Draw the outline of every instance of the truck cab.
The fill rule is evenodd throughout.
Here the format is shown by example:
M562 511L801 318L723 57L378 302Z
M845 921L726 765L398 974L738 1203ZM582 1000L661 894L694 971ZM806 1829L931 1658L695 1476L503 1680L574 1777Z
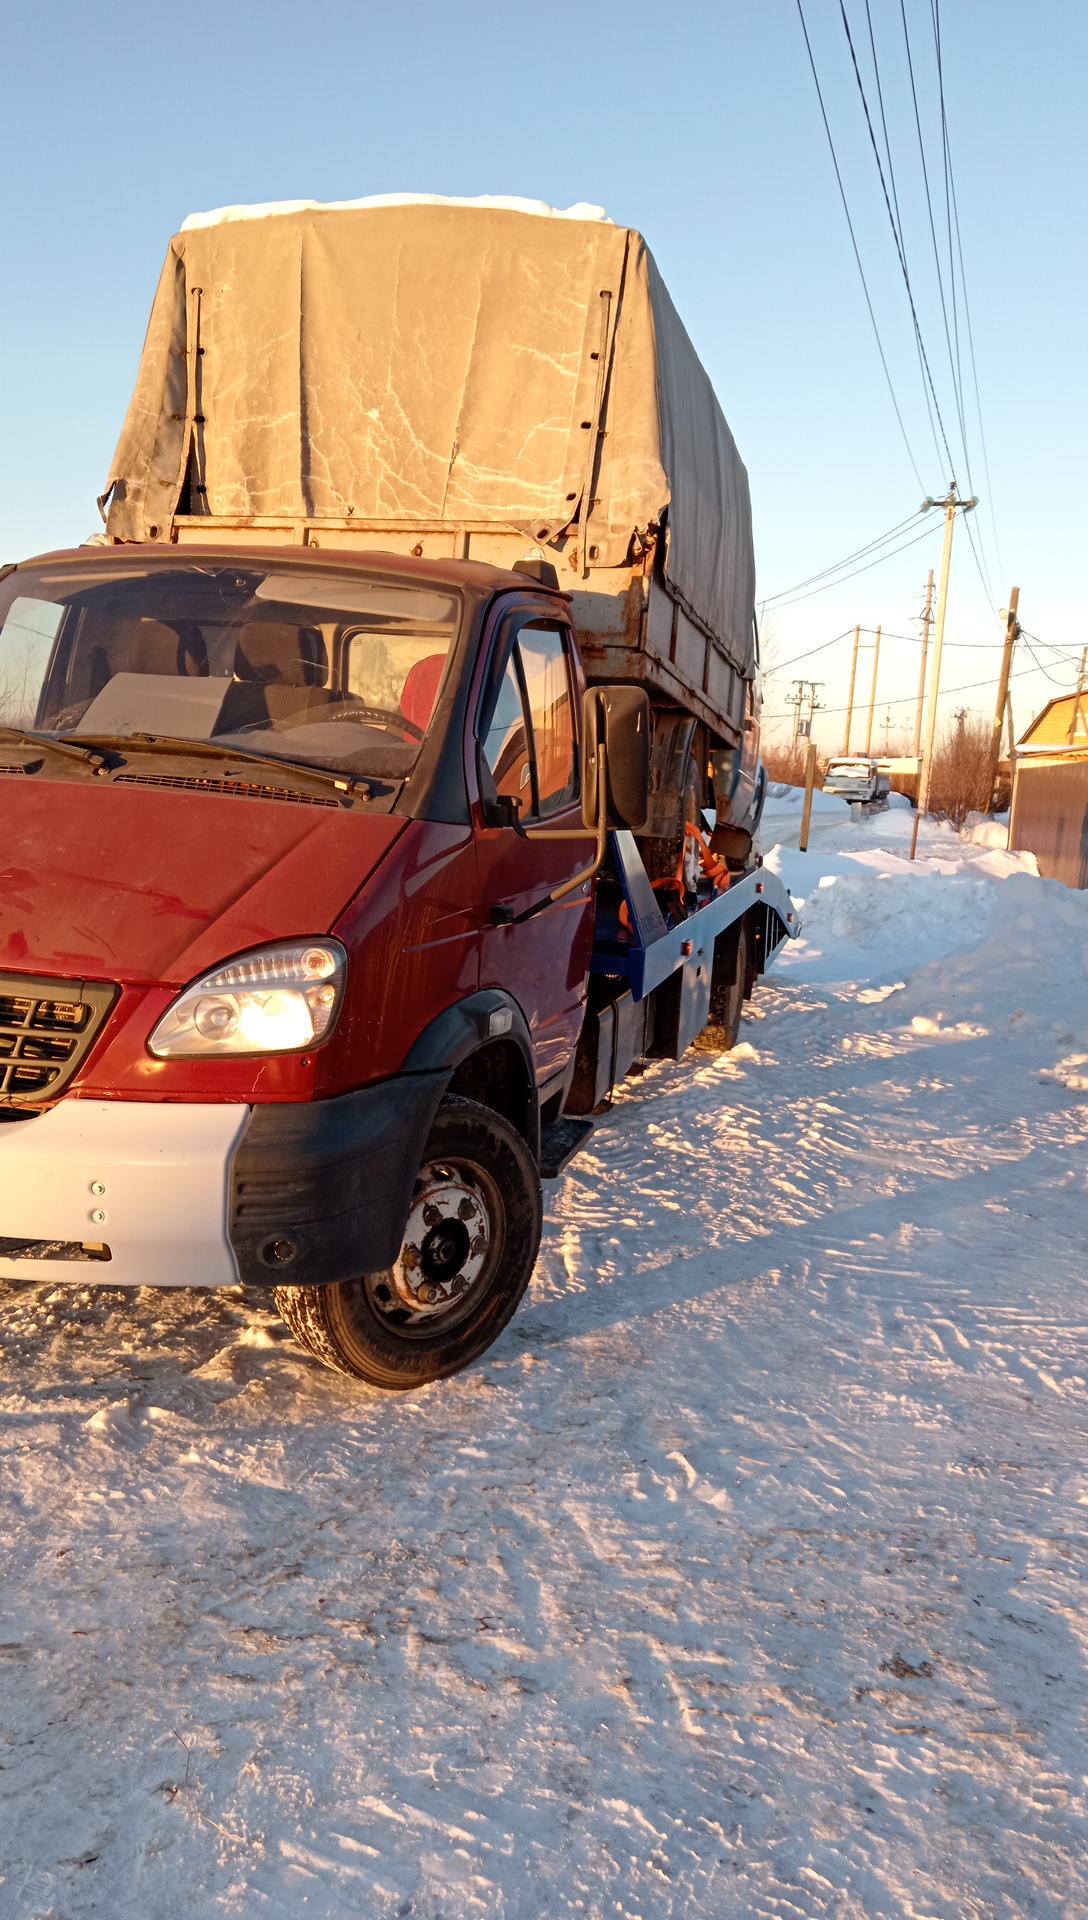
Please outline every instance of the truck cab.
M62 553L12 569L0 585L0 656L7 699L0 748L7 842L20 850L0 907L0 1270L10 1277L159 1285L275 1284L292 1324L323 1356L392 1385L451 1370L495 1337L529 1277L540 1231L540 1118L558 1116L572 1079L593 949L592 833L582 823L582 673L567 597L531 578L475 564L383 556L328 558L303 550L160 550L128 546Z
M841 797L853 807L862 807L871 812L886 810L889 803L890 777L881 771L878 761L867 756L834 758L830 763L823 785L823 792Z

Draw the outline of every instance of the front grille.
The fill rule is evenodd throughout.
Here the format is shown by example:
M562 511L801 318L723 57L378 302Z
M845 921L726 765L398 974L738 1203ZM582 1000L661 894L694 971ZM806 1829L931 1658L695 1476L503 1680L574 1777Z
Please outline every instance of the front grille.
M115 776L113 784L134 784L144 786L287 802L302 805L339 809L342 803L335 798L261 783L183 775L121 773Z
M38 1103L55 1097L69 1082L88 1051L119 990L115 985L0 974L0 1104L8 1106Z
M23 775L29 772L28 766L23 763L8 763L0 762L0 774L15 775ZM41 763L32 763L36 766Z
M74 1262L109 1262L112 1258L110 1246L102 1243L84 1243L60 1241L34 1240L0 1237L0 1259L52 1260Z

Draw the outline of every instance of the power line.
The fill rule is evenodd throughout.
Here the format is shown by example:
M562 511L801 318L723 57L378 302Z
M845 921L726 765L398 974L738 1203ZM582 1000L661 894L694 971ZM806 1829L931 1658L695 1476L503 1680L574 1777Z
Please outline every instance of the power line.
M848 228L879 355L896 417L911 466L920 488L925 489L908 437L890 373L863 267L828 118L803 11L802 0L796 0L807 52Z
M962 240L947 118L943 71L943 56L940 25L939 0L930 0L938 81L943 151L946 174L946 206L949 211L949 257L953 299L953 317L956 336L957 363L959 359L959 337L955 298L955 267L952 255L952 231L954 226L960 283L972 373L972 380L988 494L989 511L998 566L1002 565L996 518L993 507L993 491L989 468L988 451L982 412L972 326L963 257ZM968 459L968 478L973 494L975 490L971 479L965 438L965 455ZM962 371L959 387L962 394Z
M809 659L818 653L823 651L849 635L851 629L848 628L831 639L805 651L802 655L798 656L780 665L772 665L765 670L764 677L768 679L777 674L785 672L793 665Z
M1068 683L1064 678L1060 679L1049 671L1049 670L1039 659L1033 648L1021 628L1021 636L1038 670L1043 673L1046 678L1056 685L1064 686Z
M863 565L811 589L806 592L796 594L791 598L782 598L774 611L780 611L784 608L829 590L854 578L926 539L934 530L933 526L927 526L922 532L868 561Z
M762 598L761 605L765 606L791 595L840 571L855 561L863 558L872 551L897 535L916 520L917 514L912 514L885 533L836 563L786 589Z
M961 685L940 690L942 699L957 693L993 686L993 676L980 681ZM917 694L902 695L883 702L887 706L907 704L912 705L916 703ZM790 717L788 713L763 715L764 722L768 724ZM820 710L830 717L848 711L844 706L839 708L824 708ZM1034 672L1036 668L1025 668L1015 672L1009 677L1019 678Z
M1064 647L1059 643L1047 641L1021 627L1021 632L1030 640L1034 641L1036 645L1042 646L1051 651L1063 654L1070 658L1078 658L1081 650L1077 648Z
M954 353L938 243L915 78L906 11L905 0L900 0L900 9L915 122L925 193L928 221L933 248L944 330L955 392L960 429L969 482L971 478L961 386L957 378L958 336L956 353Z
M873 126L868 102L857 59L844 0L839 0L840 12L884 199L909 303L917 347L923 372L923 388L928 387L944 446L951 467L950 479L954 482L955 463L948 440L913 295L902 237L893 210Z

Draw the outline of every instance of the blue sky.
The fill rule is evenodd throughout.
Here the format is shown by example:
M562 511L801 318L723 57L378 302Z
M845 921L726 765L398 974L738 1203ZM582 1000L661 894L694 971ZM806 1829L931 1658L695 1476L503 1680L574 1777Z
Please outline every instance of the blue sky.
M5 9L2 358L0 559L76 542L89 532L131 388L152 293L168 240L188 211L237 202L410 190L592 201L645 232L731 422L752 480L760 593L771 595L813 575L915 513L922 496L888 396L842 212L794 0L721 0L715 5L588 4L565 12L518 5L235 4L41 3ZM1064 652L1039 654L1064 686L1088 634L1080 576L1084 543L1086 86L1088 9L1083 0L943 0L941 11L948 120L992 488L986 483L977 422L967 426L989 596L961 527L957 530L946 655L947 706L988 707L1001 632L994 612L1019 583L1024 627ZM886 357L925 492L941 494L950 476L930 434L907 303L835 0L803 1ZM910 550L830 590L772 613L767 715L781 713L793 666L826 682L820 738L837 747L850 643L823 644L858 622L909 637L941 541L934 530ZM909 268L961 490L967 489L934 274L897 0L870 0ZM928 0L905 0L938 222L944 207ZM884 643L877 713L915 689L919 651L910 637ZM1014 690L1017 727L1057 689L1023 654ZM859 58L870 89L865 0L847 0Z

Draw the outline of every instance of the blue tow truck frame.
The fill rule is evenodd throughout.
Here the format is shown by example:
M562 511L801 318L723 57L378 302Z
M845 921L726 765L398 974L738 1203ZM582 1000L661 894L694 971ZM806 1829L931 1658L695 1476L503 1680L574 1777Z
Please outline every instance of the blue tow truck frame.
M656 1056L678 1059L709 1023L715 944L728 929L747 919L751 935L749 966L752 975L765 973L785 940L798 936L802 922L781 878L758 865L734 877L724 890L706 881L704 895L688 914L672 924L663 912L648 877L632 832L609 833L611 864L620 889L599 888L590 976L600 976L600 994L590 994L574 1087L562 1114L542 1129L542 1177L555 1179L594 1131L594 1116L607 1110L613 1089L651 1048ZM666 1039L658 1028L667 1023L649 1020L650 999L675 979L677 985L669 1001Z

